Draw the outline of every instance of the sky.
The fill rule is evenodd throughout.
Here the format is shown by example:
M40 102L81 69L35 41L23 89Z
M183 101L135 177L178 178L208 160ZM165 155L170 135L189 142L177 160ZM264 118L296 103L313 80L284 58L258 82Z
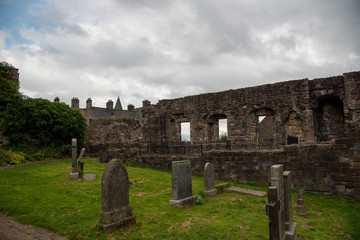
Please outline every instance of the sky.
M110 98L114 103L119 95L124 109L130 103L140 108L143 100L147 99L154 103L162 99L170 99L210 92L216 92L277 82L307 78L311 79L332 76L337 76L347 72L360 70L360 0L224 0L220 1L210 0L96 0L0 0L0 61L6 61L20 70L20 91L29 97L53 100L56 96L69 105L73 97L79 98L81 107L85 107L87 98L92 97L93 106L104 107Z

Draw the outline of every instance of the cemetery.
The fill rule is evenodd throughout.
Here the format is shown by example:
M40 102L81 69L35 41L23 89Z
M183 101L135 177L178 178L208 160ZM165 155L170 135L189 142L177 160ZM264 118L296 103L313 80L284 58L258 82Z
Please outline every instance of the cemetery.
M306 79L248 88L161 101L153 106L146 100L141 108L129 108L123 111L119 98L114 109L110 100L106 109L94 108L89 98L86 109L79 109L78 98L73 98L72 108L60 102L58 98L52 103L45 100L19 99L13 104L19 108L3 107L1 117L7 121L0 135L3 167L0 171L0 212L13 217L20 222L49 230L68 239L292 239L359 239L360 199L359 159L360 73L354 72L331 78L310 80ZM14 164L48 159L50 155L26 151L24 145L37 142L39 149L46 146L65 150L59 160L13 167ZM42 109L43 127L35 129L31 121L38 117L30 106ZM227 118L227 140L220 141L219 122ZM187 142L182 139L182 123L189 123L190 138ZM29 117L18 126L16 117L21 117L19 111ZM26 136L23 131L28 129L36 141ZM67 124L66 114L73 119L73 124ZM9 142L17 143L16 147L9 146Z
M205 180L203 176L197 175L191 175L192 195L197 196L202 195L204 201L202 205L194 204L183 209L169 205L169 200L173 199L172 172L154 169L142 165L125 164L129 183L128 187L129 201L124 203L133 216L127 226L111 233L105 233L98 227L103 218L102 214L110 203L102 203L102 191L109 191L101 189L103 172L110 165L99 162L99 158L84 158L84 172L98 176L94 181L70 181L69 176L72 163L71 159L45 163L32 164L0 171L0 186L3 195L0 199L1 211L13 216L19 221L48 229L70 239L154 239L202 239L206 238L215 239L269 239L269 226L268 206L270 202L266 196L242 195L225 191L217 186L224 183L230 183L232 187L236 187L263 192L268 192L267 186L252 184L243 184L215 179L215 187L219 192L214 196L204 196ZM297 214L297 190L291 190L292 223L296 223L298 239L357 239L359 235L358 224L360 205L359 200L343 198L308 192L303 192L303 198L306 205L307 216Z

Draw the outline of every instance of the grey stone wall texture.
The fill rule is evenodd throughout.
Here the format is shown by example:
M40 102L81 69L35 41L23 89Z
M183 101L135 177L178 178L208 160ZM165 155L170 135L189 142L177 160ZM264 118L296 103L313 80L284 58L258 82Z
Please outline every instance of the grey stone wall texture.
M303 188L309 191L324 192L360 198L360 72L350 72L339 76L309 80L303 79L214 93L203 94L175 99L160 100L156 105L146 104L141 109L140 120L132 119L124 123L124 128L111 117L104 121L90 118L88 137L86 148L97 156L99 150L106 149L109 153L130 161L145 163L151 166L171 170L171 161L177 160L190 159L194 173L203 174L204 164L208 161L214 164L217 177L231 179L236 181L253 182L268 185L270 181L268 172L272 164L283 164L285 171L292 171L293 175L294 188ZM181 122L190 122L191 139L188 145L198 146L205 143L214 143L218 141L219 119L227 119L229 147L210 150L202 147L195 151L184 147L184 151L168 147L183 144L180 140L181 133L180 126ZM153 146L162 146L154 151ZM266 117L260 123L259 117ZM289 145L294 142L298 144Z

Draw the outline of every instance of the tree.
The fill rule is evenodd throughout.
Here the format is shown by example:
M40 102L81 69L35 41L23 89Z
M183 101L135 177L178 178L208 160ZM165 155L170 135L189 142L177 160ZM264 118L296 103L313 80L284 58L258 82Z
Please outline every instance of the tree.
M18 91L18 83L12 81L14 75L14 71L13 71L15 68L9 64L5 62L0 62L0 112L4 110L7 105L11 103L15 103L21 100L21 95Z
M26 133L43 145L56 144L58 145L69 144L72 138L77 138L80 146L83 143L85 135L86 126L86 122L79 110L72 109L64 103L53 103L47 100L41 99L33 99L29 98L13 104L8 104L5 110L3 111L0 125L8 136L11 142L15 143L21 140Z
M219 137L219 140L223 142L227 141L228 139L227 133L226 132L222 132Z

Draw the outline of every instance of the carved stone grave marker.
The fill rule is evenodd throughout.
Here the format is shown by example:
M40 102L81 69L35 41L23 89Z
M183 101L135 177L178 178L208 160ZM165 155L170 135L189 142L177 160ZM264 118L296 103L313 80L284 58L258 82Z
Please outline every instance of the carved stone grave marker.
M214 167L212 163L208 162L205 164L204 171L204 175L205 191L209 196L213 196L217 194L217 190L215 187L215 179Z
M286 239L289 240L293 240L297 238L297 225L296 223L292 221L292 210L291 189L292 189L291 182L291 171L286 171L283 173L284 189L284 211L285 231Z
M82 148L81 152L77 161L77 167L79 174L79 178L83 179L84 177L84 162L82 160L85 153L85 148Z
M296 213L299 215L306 216L307 212L306 212L304 196L304 191L303 189L299 189L298 192L297 200Z
M99 153L99 162L102 163L108 163L109 161L109 155L107 151L105 150L101 150Z
M285 233L284 224L285 226L284 217L284 194L283 173L283 165L273 165L271 168L271 185L272 187L276 187L277 191L277 197L279 201L278 212L278 221L279 235L279 239L285 239Z
M190 161L186 160L182 161L172 161L172 193L173 199L169 200L169 204L173 206L181 208L193 204L195 201L195 196L192 196L191 168Z
M132 214L132 209L129 203L129 183L128 174L125 166L121 163L119 159L113 159L106 167L102 176L102 210L100 213L100 218L98 226L99 226L106 232L122 228L129 225L136 223L136 218Z
M77 140L78 139L74 138L72 140L72 172L70 174L70 180L77 181L75 180L79 180L79 174L77 168Z
M284 236L280 234L279 221L279 205L280 205L277 192L277 187L269 187L268 190L268 202L266 205L266 214L269 218L269 239L271 240L275 240L284 239L284 237L280 239L280 236Z

